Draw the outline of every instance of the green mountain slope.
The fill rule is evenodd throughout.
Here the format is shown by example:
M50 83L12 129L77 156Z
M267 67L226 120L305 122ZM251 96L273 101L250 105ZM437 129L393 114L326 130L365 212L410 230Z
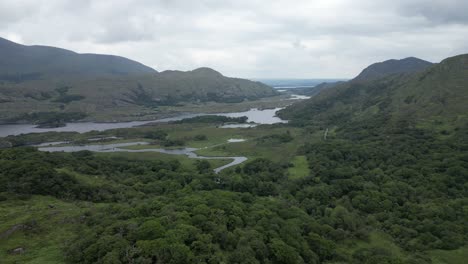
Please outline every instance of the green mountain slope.
M356 81L364 81L373 80L387 76L395 74L410 73L418 72L424 70L433 65L431 62L425 61L414 57L410 57L399 60L394 59L372 64L363 70L358 76L353 79Z
M131 114L149 109L153 109L163 106L175 106L186 103L221 102L228 103L261 98L278 94L273 88L261 83L242 79L226 77L211 69L203 68L188 72L170 71L155 74L130 76L75 79L53 79L29 81L20 83L10 82L0 82L0 119L6 120L31 112L82 112L91 115L107 112L119 111L123 109Z
M22 45L0 38L0 80L4 80L19 81L26 80L68 76L81 77L103 76L101 75L112 76L139 74L156 73L155 70L140 63L119 56L92 54L80 54L67 50L53 47L43 46L28 46Z
M351 239L337 247L337 251L343 254L351 254L353 259L338 261L331 263L465 263L463 258L467 253L467 222L460 206L467 204L468 149L468 55L460 55L445 60L421 72L389 75L383 78L365 81L354 80L323 91L315 97L287 108L279 114L284 118L290 119L290 125L302 126L308 134L303 137L313 139L300 148L299 152L308 162L311 180L305 185L312 190L311 201L321 200L322 195L336 195L336 199L330 199L324 203L343 206L367 219L366 225L375 227L381 234L371 234L364 244ZM381 253L387 251L386 255L400 260L385 260ZM362 248L369 240L373 246ZM320 190L319 185L328 188ZM387 243L392 240L394 245Z
M383 125L389 126L394 125L403 120L416 124L421 124L430 120L439 120L454 122L465 117L468 110L468 64L468 55L462 55L450 58L423 71L407 75L392 75L379 79L367 81L359 81L353 80L339 85L334 88L326 90L311 99L290 107L280 114L285 118L292 119L296 122L313 124L328 125L344 124L351 122L366 122L371 119L379 119Z

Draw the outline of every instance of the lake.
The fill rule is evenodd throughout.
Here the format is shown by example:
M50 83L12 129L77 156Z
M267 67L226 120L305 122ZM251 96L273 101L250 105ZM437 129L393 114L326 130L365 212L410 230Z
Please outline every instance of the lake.
M247 111L239 112L208 114L199 113L195 114L182 114L175 117L144 121L121 122L111 123L80 122L74 123L67 123L65 127L51 128L38 128L33 124L10 124L0 125L0 137L5 137L9 135L15 135L33 133L40 133L53 131L58 132L74 132L83 133L95 130L98 131L121 128L129 128L143 125L151 123L171 122L203 115L217 115L231 117L236 117L247 116L248 118L247 122L253 122L257 124L263 124L286 123L287 121L283 120L276 116L276 112L283 108L267 109L262 110L255 108L253 108Z

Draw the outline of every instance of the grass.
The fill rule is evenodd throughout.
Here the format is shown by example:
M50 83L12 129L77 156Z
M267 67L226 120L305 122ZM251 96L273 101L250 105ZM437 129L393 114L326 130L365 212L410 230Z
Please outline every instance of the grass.
M28 225L33 226L28 230L17 230L8 236L0 239L0 263L65 263L65 258L63 251L63 246L73 235L73 230L81 214L87 207L96 206L89 203L80 202L78 207L78 203L70 203L50 197L42 196L34 196L26 200L12 199L0 202L0 234L10 229L15 225L29 223ZM8 251L22 246L25 250L25 254L13 255L9 254Z
M234 129L229 138L240 138L247 139L247 141L220 145L215 147L198 150L197 154L205 156L245 156L250 159L259 158L267 158L277 162L283 162L291 159L296 156L297 148L307 140L305 137L301 136L301 131L297 129L278 126L279 127L266 127L260 126L255 128L245 129ZM294 137L294 140L290 142L284 143L273 141L264 141L258 140L268 135L285 133L289 130Z
M368 240L359 240L351 239L345 240L345 242L339 247L339 251L344 251L351 255L355 252L361 249L370 248L376 247L385 249L389 251L393 256L400 258L404 257L405 255L404 251L392 241L392 238L388 235L382 232L378 231L372 231L369 235Z
M113 185L113 182L100 176L94 175L88 175L76 172L71 170L67 168L61 168L56 170L59 172L62 172L72 176L76 178L79 182L87 184L93 186L109 185Z
M191 159L184 155L173 155L154 152L141 152L137 153L121 152L114 152L112 153L96 153L96 155L111 157L123 157L128 159L143 160L161 160L163 161L178 160L184 168L195 171L196 169L195 162L196 164L197 159ZM228 159L224 160L207 160L211 165L212 168L216 168L222 166L231 162L233 160Z
M293 168L291 166L288 170L288 174L290 179L298 179L303 178L309 175L310 173L308 162L306 156L297 156L292 159Z
M409 257L413 252L409 252L405 251L396 244L395 244L390 236L380 231L372 231L369 235L368 240L362 240L348 239L339 247L339 251L342 251L351 254L361 249L377 247L380 248L385 249L391 253L391 255L404 260ZM465 264L468 259L468 245L455 250L432 250L423 253L430 258L433 264Z
M433 264L462 264L467 263L468 257L468 245L467 245L463 247L455 250L433 250L428 252Z

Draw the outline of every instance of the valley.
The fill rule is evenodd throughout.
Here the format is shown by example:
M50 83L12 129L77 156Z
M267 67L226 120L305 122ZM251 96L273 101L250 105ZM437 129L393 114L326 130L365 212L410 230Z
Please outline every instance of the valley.
M65 52L65 57L54 62L39 75L29 75L39 68L36 64L15 68L19 72L4 74L0 89L0 114L3 122L0 126L0 263L329 263L384 263L439 264L464 263L467 257L467 232L468 126L467 113L468 55L455 56L434 64L415 58L386 61L370 65L352 80L318 80L311 85L303 80L274 80L280 87L276 89L259 82L226 77L208 67L185 72L175 71L159 72L123 59L118 72L111 63L97 55L99 77L87 71L87 59L78 59L85 66L67 67L79 54ZM24 53L30 48L7 43Z

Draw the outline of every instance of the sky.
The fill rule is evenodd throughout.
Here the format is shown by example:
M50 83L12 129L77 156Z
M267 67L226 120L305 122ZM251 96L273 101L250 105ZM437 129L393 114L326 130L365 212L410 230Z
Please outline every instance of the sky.
M0 0L0 36L25 45L49 45L68 49L81 53L98 53L120 55L140 62L158 70L190 70L200 67L211 67L228 76L247 78L352 78L371 63L392 59L399 59L412 56L434 62L459 54L468 53L468 0L250 0L221 1L217 0Z

